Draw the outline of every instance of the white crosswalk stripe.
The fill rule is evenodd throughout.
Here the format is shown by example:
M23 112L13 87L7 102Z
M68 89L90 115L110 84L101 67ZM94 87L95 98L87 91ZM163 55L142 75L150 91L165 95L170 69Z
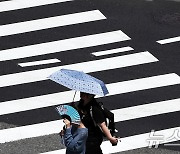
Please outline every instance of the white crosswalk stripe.
M122 47L124 48L120 48L109 50L103 51L93 52L92 54L96 56L99 56L111 54L122 52L124 52L129 51L134 49L130 47Z
M118 68L125 67L142 64L154 62L155 62L159 61L153 55L148 52L141 52L139 53L138 53L122 56L115 57L103 59L92 61L84 62L75 64L71 64L62 66L45 69L30 71L12 74L8 74L3 76L0 76L0 80L3 81L0 83L0 87L9 86L26 83L34 82L43 80L47 80L47 77L54 72L59 70L62 68L73 69L81 71L83 71L86 73L101 71L105 70ZM106 67L104 67L104 64L106 64Z
M101 146L102 150L103 150L103 154L107 154L132 150L140 148L149 147L150 143L151 142L148 142L150 132L148 133L146 133L138 135L131 136L129 137L121 138L121 143L116 146L112 147L112 146L108 141L104 141ZM166 140L167 138L171 136L173 132L178 131L176 130L180 131L180 127L174 127L176 128L171 128L162 130L160 131L156 131L156 134L162 135L163 133L163 138L161 144L163 144L175 141L177 140L175 138L170 141ZM63 150L58 150L42 153L43 154L63 154L65 153L65 149L61 149ZM154 139L154 142L158 142L159 140Z
M23 111L40 108L55 105L67 103L72 101L72 97L74 93L74 91L66 91L68 92L63 92L41 96L38 96L27 98L16 100L9 101L0 103L0 115ZM180 78L178 75L174 74L164 74L166 75L162 75L145 78L140 79L136 79L122 82L107 84L107 89L108 87L109 92L108 96L126 93L136 91L154 88L179 84L180 84ZM74 100L79 101L79 97ZM169 80L169 78L173 79L174 80ZM27 105L28 102L28 107Z
M171 38L165 39L156 41L158 42L158 43L163 45L164 44L172 43L180 41L180 36Z
M51 4L63 2L71 1L73 0L30 0L32 1L24 0L14 0L10 1L4 1L0 2L0 7L1 5L0 12L2 12L21 9L27 8L39 6Z
M0 61L12 60L15 59L29 57L54 53L70 50L78 49L83 48L95 46L112 43L122 41L129 40L130 38L120 30L115 31L103 33L90 35L73 38L66 39L57 41L49 42L38 44L27 46L9 49L3 50L1 52L1 56Z
M165 101L159 102L157 102L145 105L141 105L127 108L117 109L112 111L115 115L115 122L119 122L122 121L135 119L139 118L144 117L161 114L178 111L180 110L180 99L176 99L172 100ZM26 126L19 127L0 130L0 137L1 135L0 143L2 143L19 140L22 139L36 137L44 135L47 135L59 133L60 128L64 127L63 126L63 124L62 120L57 120L55 121L47 122L43 123ZM163 107L161 106L165 106L164 108L160 108L158 107Z
M35 61L31 62L19 63L18 64L19 66L24 67L32 66L45 64L56 63L61 61L57 59L49 59L47 60Z
M38 111L40 113L45 109L53 108L57 105L72 102L74 91L70 90L66 91L59 87L58 91L56 88L51 90L48 86L52 87L53 82L49 83L47 77L54 72L62 68L73 69L99 75L103 79L107 80L107 87L110 94L103 98L96 96L97 99L107 99L112 98L111 110L115 115L115 121L118 125L121 122L132 122L141 119L145 121L156 116L167 116L173 113L179 112L180 108L180 98L169 98L169 96L164 96L162 100L154 100L149 102L145 98L142 100L144 104L139 104L140 102L122 107L120 103L122 95L130 96L135 98L137 93L149 92L151 97L151 92L158 91L162 91L167 88L173 88L180 84L180 77L175 73L163 69L147 73L146 68L152 65L157 66L162 65L158 58L148 51L137 51L135 47L130 47L131 36L120 29L111 29L107 26L105 30L97 32L94 28L83 30L89 34L71 36L71 32L67 32L69 36L63 36L59 39L47 41L42 39L41 43L33 43L27 40L26 44L16 45L0 49L0 67L2 64L0 78L0 91L3 91L6 96L0 96L0 145L18 142L23 139L27 140L34 138L40 138L47 135L51 136L58 133L63 126L63 122L54 118L53 111L51 120L48 119L49 115L37 117L38 121L35 122L36 119L28 119L31 121L25 121L26 117ZM107 16L96 8L91 8L87 5L81 10L69 13L61 13L64 15L51 15L32 20L27 18L20 22L19 21L0 25L0 40L6 39L19 38L32 33L41 34L50 29L56 29L57 27L64 30L68 27L76 27L77 31L80 31L79 27L84 24L91 25L93 22L99 26L98 22L104 23L108 22ZM21 11L25 9L31 9L35 6L40 12L43 6L50 6L50 4L59 5L68 2L80 4L82 1L64 0L33 0L29 1L23 0L12 0L10 1L4 1L0 2L0 14L6 16L7 12L12 12ZM148 141L150 132L144 131L131 136L123 137L117 146L112 147L108 140L102 143L102 149L104 154L120 152L150 146ZM177 140L164 140L172 135L173 131L180 129L175 125L162 128L155 132L160 135L164 135L162 144L172 142ZM56 149L48 151L48 146L43 152L36 149L37 153L51 154L60 153L65 153L65 149ZM179 37L156 41L163 44L179 41ZM47 90L41 89L35 90L42 84L47 83ZM27 94L26 87L31 87L33 96ZM71 62L66 63L66 56L71 53ZM4 70L4 65L8 67L8 64L13 65L13 69ZM23 115L21 124L17 123L19 115ZM78 61L74 59L77 55L81 58ZM76 95L75 101L79 101L79 95ZM22 93L18 97L12 93ZM128 73L133 74L130 79ZM14 116L14 121L9 117ZM103 73L110 76L103 75ZM126 43L125 47L123 42ZM13 42L8 43L13 44Z
M0 36L5 36L10 35L23 33L27 32L34 31L51 28L75 24L82 23L99 20L106 19L104 15L98 10L92 10L94 11L89 11L77 13L65 15L52 17L40 19L28 21L15 23L11 24L1 25L0 28Z

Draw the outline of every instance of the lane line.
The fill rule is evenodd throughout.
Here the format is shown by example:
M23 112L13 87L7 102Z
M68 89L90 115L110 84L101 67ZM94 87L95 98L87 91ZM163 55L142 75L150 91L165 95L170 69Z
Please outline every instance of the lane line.
M121 142L119 142L117 146L112 146L109 141L104 141L101 146L103 153L103 154L107 154L120 152L137 149L141 148L148 147L151 145L150 142L154 141L157 146L159 141L160 141L160 144L164 144L165 147L167 142L168 143L173 142L180 140L180 138L175 138L171 140L168 140L169 137L172 136L175 131L180 131L180 127L173 127L175 128L171 128L157 131L156 130L154 135L151 139L150 134L151 132L146 133L132 136L127 137L123 138L121 138ZM59 150L52 151L41 153L42 154L63 154L65 153L65 149L61 149ZM156 138L156 136L160 136L160 138ZM174 146L174 144L173 143L170 145Z
M46 59L48 60L43 60L30 62L20 63L17 64L22 67L35 66L39 65L48 64L60 62L62 62L58 59Z
M76 24L88 22L100 20L106 19L106 17L98 10L94 10L90 11L82 12L78 13L70 14L59 16L52 17L40 19L28 21L15 23L11 24L3 25L0 26L0 36L5 36L10 35L17 34L34 31L40 30L57 27L63 26Z
M12 128L0 130L0 134L1 138L0 139L0 143L2 143L14 141L22 139L36 137L58 133L63 126L64 125L62 121L63 120L54 120L56 121L45 122L43 123L35 124L24 126ZM124 119L121 118L121 114L123 117L123 113L127 112L127 116L131 114L131 118L129 120L136 119L140 117L145 117L149 116L156 115L178 111L180 110L180 98L178 99L170 100L166 101L153 103L143 106L143 105L132 107L130 108L132 109L127 108L114 110L113 111L115 114L115 122L123 121ZM142 109L144 109L145 106L145 111L148 105L150 111L147 112L149 113L144 112L139 116L136 115L139 110L137 112L137 108ZM158 106L160 106L159 112L154 112L153 109ZM176 108L171 106L176 105ZM122 111L122 114L117 112ZM133 111L134 108L135 110L135 112L131 112ZM160 105L165 105L165 107L163 106ZM125 120L128 120L127 117ZM173 104L173 105L171 104L172 102Z
M41 108L55 105L67 103L72 102L73 94L74 96L74 91L65 91L63 92L62 92L32 97L14 100L2 102L0 102L0 115L8 114L13 113L24 111ZM161 87L173 85L180 84L180 78L177 74L173 73L169 74L167 74L149 77L145 78L137 79L126 81L107 84L107 87L110 93L106 96L109 96L126 93L130 92L134 92L136 91L149 89ZM79 101L79 95L76 95L75 101ZM140 114L136 115L140 117ZM144 114L144 112L141 113ZM121 117L124 118L124 116ZM137 108L138 109L141 107Z
M30 71L18 73L3 75L4 76L0 76L0 87L10 86L15 85L26 83L34 82L43 80L47 80L47 77L54 72L60 70L61 68L72 69L76 70L83 71L86 73L101 71L131 66L148 63L155 62L159 61L150 53L146 51L147 52L143 52L132 54L121 56L109 58L98 60L91 61L73 64L55 67L37 70Z
M124 52L132 50L135 50L131 47L121 47L123 48L119 48L108 50L95 52L91 53L96 56L100 56L112 54L117 53Z
M165 44L172 43L180 41L180 36L176 37L160 40L156 42L160 43L158 44Z
M124 33L120 30L116 30L118 31L113 31L109 32L101 33L90 35L78 37L55 41L43 43L32 45L15 48L2 50L0 52L1 53L0 60L1 61L11 60L16 59L34 56L43 55L47 54L60 52L64 51L77 49L95 46L101 45L118 42L123 41L130 40L130 38Z
M27 8L33 7L46 5L51 4L59 3L69 1L73 1L71 0L29 0L31 1L27 0L7 0L9 1L4 1L0 2L0 12L10 11L15 10Z

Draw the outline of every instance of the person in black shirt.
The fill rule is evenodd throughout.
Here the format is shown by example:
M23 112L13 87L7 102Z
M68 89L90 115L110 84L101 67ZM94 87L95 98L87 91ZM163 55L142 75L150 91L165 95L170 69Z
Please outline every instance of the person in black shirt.
M118 138L112 136L105 123L105 119L101 109L99 108L96 100L95 99L93 94L91 94L80 92L80 98L81 98L78 105L77 104L77 109L78 109L80 114L81 114L82 119L81 119L86 128L88 128L88 137L86 143L86 154L102 154L102 151L100 146L103 140L103 135L101 131L102 130L105 135L109 141L113 144L117 144L118 140ZM92 106L92 109L93 119L92 118L90 114L90 110ZM97 125L94 124L94 122L95 121ZM100 129L101 127L101 130ZM94 119L94 121L93 120Z

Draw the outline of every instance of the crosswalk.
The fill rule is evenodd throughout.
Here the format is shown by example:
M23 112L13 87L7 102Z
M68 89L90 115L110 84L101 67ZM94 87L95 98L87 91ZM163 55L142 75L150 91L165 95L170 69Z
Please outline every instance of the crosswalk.
M158 58L148 51L139 51L129 45L124 46L124 41L127 44L131 42L131 36L121 29L111 29L108 25L110 24L106 15L95 6L89 8L84 1L83 8L73 9L70 13L64 14L63 10L59 10L59 15L53 15L49 14L49 17L41 17L37 19L29 19L26 16L23 21L7 21L0 25L0 40L4 41L9 39L8 45L1 45L0 50L0 93L4 95L0 95L0 147L6 144L18 142L22 140L29 140L35 138L41 139L44 136L52 136L57 134L63 126L63 122L58 117L54 109L56 105L68 103L72 102L74 91L67 89L48 80L47 77L54 72L62 68L73 69L83 71L103 80L107 86L109 93L105 98L97 96L97 100L103 100L105 105L115 114L115 122L122 138L120 143L116 147L112 147L108 141L103 141L102 148L104 153L115 153L149 146L148 138L151 130L158 128L157 134L164 135L164 139L172 135L174 130L180 130L176 125L166 126L164 128L154 127L138 132L133 132L129 135L125 130L122 134L122 130L133 129L128 127L123 128L123 122L130 123L141 119L145 125L147 120L162 115L167 117L173 113L179 113L180 107L180 99L178 93L173 98L163 94L169 89L179 89L180 81L180 77L174 72L170 72L161 62ZM0 18L3 16L13 17L14 13L35 8L40 12L46 7L52 10L57 5L61 7L67 3L70 7L81 4L82 0L33 0L29 1L25 0L0 1ZM59 143L54 143L59 147L49 150L48 147L44 149L37 148L35 153L65 153L65 149ZM17 43L30 34L42 40L33 42L28 39L20 45ZM174 39L155 40L159 45L179 41L179 36ZM74 35L69 29L73 28L74 26L78 32L83 31L82 35ZM42 36L48 32L49 36L56 35L56 39L50 37L48 41ZM162 144L175 141L177 140L163 140ZM85 25L91 29L82 29L82 25ZM79 101L79 95L76 95L75 101ZM156 100L157 95L162 95L161 98ZM151 69L162 68L157 71ZM147 95L155 99L148 99ZM54 142L51 139L47 142ZM16 148L21 150L21 147ZM18 38L19 40L13 39Z
M77 13L66 15L52 17L40 19L28 21L15 23L11 24L4 25L0 26L0 36L6 36L10 35L23 33L35 31L45 29L57 27L70 25L83 23L93 21L106 19L101 12L97 10L92 10L94 11L89 11Z
M63 2L72 1L70 0L50 0L52 1L48 0L34 0L27 2L29 1L18 0L14 0L16 1L3 1L0 3L1 7L0 13L1 12L10 11L15 10L27 8L29 8L33 7L46 5L51 4L59 3Z

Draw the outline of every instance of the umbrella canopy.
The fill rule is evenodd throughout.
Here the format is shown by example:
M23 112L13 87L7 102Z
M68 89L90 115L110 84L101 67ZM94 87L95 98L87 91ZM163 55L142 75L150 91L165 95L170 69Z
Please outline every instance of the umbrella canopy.
M59 114L60 116L67 115L71 118L71 123L78 124L80 124L81 121L80 116L77 110L71 106L67 105L61 105L55 108Z
M64 69L62 69L50 75L48 78L64 86L73 90L74 90L91 94L102 96L104 96L109 93L103 81L100 80L83 72L78 71L74 70Z

